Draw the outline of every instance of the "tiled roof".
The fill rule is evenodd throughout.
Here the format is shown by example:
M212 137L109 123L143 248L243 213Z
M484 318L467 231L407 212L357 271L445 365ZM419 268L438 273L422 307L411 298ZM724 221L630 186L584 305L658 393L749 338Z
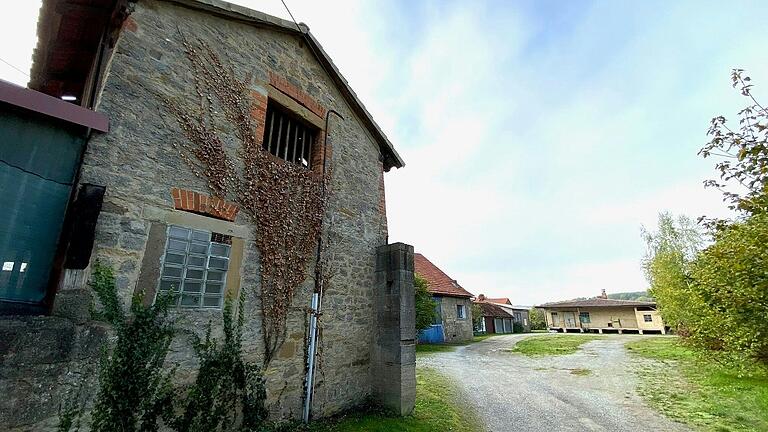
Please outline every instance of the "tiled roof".
M455 280L451 278L421 254L415 252L414 257L414 272L424 278L428 284L428 289L430 293L437 295L469 298L474 296L460 286Z
M473 302L479 306L481 310L482 316L510 318L512 315L499 305L484 301L482 302Z
M582 300L575 300L556 302L547 303L537 306L542 308L561 307L627 307L648 306L655 307L657 302L649 301L637 301L623 300L607 299L599 297Z
M485 301L492 303L513 305L512 304L509 298L486 298Z

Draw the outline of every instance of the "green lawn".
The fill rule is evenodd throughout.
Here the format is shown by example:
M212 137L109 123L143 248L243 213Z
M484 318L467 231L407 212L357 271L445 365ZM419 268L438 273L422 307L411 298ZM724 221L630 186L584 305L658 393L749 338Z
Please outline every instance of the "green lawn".
M413 432L451 431L478 432L482 430L476 417L461 404L456 386L449 380L432 369L421 368L417 370L417 389L415 411L410 417L394 417L375 412L363 413L354 413L339 419L330 422L315 424L309 430L313 432L388 432L392 431Z
M507 351L532 356L565 355L575 353L581 345L591 341L604 338L603 336L591 335L549 335L545 336L535 336L527 338L518 342L513 348Z
M477 335L473 337L472 341L457 343L433 344L416 344L416 354L426 354L440 352L447 352L454 351L459 346L463 346L482 341L491 337L506 336L506 334L487 334L483 335Z
M748 371L746 376L739 376L733 371L715 362L711 356L703 357L681 344L679 339L671 337L643 338L626 344L626 348L636 355L657 360L663 364L648 364L638 371L640 382L638 390L651 406L673 419L687 424L699 430L712 431L768 431L768 373L757 369Z

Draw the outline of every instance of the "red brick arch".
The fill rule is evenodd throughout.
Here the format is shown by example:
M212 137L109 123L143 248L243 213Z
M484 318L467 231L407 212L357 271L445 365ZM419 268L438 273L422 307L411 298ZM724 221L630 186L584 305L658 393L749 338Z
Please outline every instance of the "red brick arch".
M221 198L215 197L189 190L182 189L173 187L171 191L175 209L206 215L212 217L229 221L234 221L239 210L239 206L235 203L227 202Z

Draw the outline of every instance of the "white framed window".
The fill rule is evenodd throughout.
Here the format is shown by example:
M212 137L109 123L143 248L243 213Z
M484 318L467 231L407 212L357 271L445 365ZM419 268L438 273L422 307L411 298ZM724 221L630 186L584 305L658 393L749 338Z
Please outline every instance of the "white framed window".
M177 306L188 308L207 308L220 309L223 304L224 294L226 290L226 275L228 268L231 249L231 237L202 230L198 230L180 226L172 225L168 227L166 244L157 293L162 294L174 289L179 295L176 302Z
M464 305L457 305L457 318L460 319L466 319L466 306Z
M643 314L644 322L652 322L652 315L650 314Z

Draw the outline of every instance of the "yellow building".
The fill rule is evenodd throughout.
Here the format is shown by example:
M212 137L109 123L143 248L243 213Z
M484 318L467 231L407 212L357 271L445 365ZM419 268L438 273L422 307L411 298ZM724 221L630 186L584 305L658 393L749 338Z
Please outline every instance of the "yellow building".
M563 332L624 333L654 334L666 334L666 329L661 317L656 308L656 303L652 301L636 301L608 299L604 291L602 296L590 299L557 302L542 304L536 308L543 309L548 329Z

